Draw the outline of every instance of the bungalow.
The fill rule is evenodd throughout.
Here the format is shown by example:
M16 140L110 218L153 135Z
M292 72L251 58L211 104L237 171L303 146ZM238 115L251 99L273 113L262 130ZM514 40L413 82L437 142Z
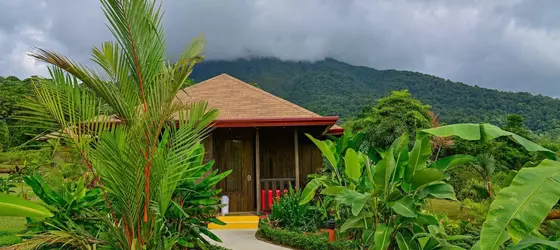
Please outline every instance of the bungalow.
M282 190L291 185L297 189L304 186L307 175L315 172L322 168L322 154L305 135L307 133L316 137L328 134L336 135L342 133L342 128L336 125L337 116L321 116L226 74L223 74L184 89L177 94L178 100L184 103L200 100L207 100L209 107L218 109L220 113L215 123L215 128L204 142L206 150L205 159L215 159L215 167L221 171L233 169L232 173L217 186L229 197L231 212L261 212L262 204L266 204L269 190ZM267 191L262 198L263 190Z

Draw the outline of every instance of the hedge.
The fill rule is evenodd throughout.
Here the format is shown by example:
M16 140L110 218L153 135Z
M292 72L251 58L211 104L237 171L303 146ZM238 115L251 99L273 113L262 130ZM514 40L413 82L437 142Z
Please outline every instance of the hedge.
M348 240L342 241L328 242L328 236L325 234L320 235L310 234L302 234L302 233L273 228L264 220L259 223L259 227L256 234L257 238L276 244L285 246L296 249L305 250L340 250L355 249L353 242Z

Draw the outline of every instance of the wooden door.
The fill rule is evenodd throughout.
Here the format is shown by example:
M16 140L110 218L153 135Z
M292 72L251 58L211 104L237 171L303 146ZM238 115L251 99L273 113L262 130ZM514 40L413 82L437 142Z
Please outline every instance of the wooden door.
M222 137L216 139L215 143L216 149L215 154L216 163L220 172L226 171L232 169L232 173L217 185L223 190L223 194L229 196L229 212L241 212L254 211L255 209L254 151L253 142L250 138L240 138Z

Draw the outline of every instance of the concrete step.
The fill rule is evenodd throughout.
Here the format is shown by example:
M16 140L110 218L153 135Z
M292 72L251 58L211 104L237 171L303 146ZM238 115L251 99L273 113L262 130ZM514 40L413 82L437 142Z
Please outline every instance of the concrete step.
M217 218L222 221L226 223L226 225L225 226L219 225L213 223L209 224L209 229L258 229L259 217L255 215L256 216L218 216Z

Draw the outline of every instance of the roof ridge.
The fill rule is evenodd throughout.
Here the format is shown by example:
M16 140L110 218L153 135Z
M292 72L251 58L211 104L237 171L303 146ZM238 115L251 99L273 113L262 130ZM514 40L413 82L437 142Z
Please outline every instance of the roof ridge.
M298 111L307 113L312 115L316 115L318 116L319 115L315 113L289 101L279 97L275 95L256 87L249 84L243 81L228 74L224 73L221 74L205 81L224 75L222 76L225 76L231 78L231 79L245 87L250 89L254 92L270 97Z

